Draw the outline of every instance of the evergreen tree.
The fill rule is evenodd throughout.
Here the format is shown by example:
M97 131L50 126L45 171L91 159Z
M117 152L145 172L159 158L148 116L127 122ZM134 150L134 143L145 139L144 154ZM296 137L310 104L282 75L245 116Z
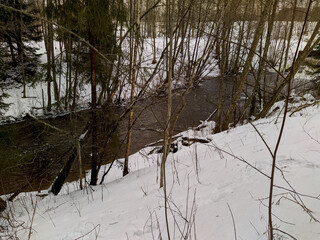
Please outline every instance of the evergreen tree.
M86 0L85 17L87 23L87 27L89 42L92 46L97 48L102 53L108 55L108 61L101 59L92 47L90 47L90 70L91 74L92 102L92 153L91 176L90 185L96 185L101 161L98 161L98 145L97 116L95 110L97 97L96 94L96 85L99 80L102 90L99 99L101 99L102 95L110 93L110 83L112 83L111 77L116 56L117 51L116 42L116 25L113 23L119 20L117 12L121 8L117 8L117 4L113 1L107 0Z
M24 65L25 74L27 77L34 74L37 66L38 56L36 53L36 47L32 46L32 43L25 44L31 41L36 42L41 40L39 25L37 19L17 11L8 10L4 8L0 8L0 24L1 28L0 35L0 42L5 45L6 51L2 58L7 67L13 71L9 72L22 72L15 68L21 68L22 62ZM36 15L37 13L36 9L32 1L25 2L22 0L0 0L0 3L14 8L23 11ZM10 77L17 81L21 81L23 76L8 76L7 72L2 79Z
M97 0L83 1L85 0L65 0L58 2L54 2L53 11L53 15L58 24L70 30L89 42L89 31L94 39L95 48L101 53L108 58L108 62L98 54L95 54L96 62L95 64L97 84L102 90L100 96L97 96L97 103L101 104L103 96L107 97L114 88L115 82L112 75L114 72L113 65L121 51L116 42L116 30L119 23L125 21L125 11L123 5L123 1ZM77 76L77 83L81 85L81 80L88 81L91 75L90 54L90 49L87 44L82 42L78 38L62 29L56 28L57 39L65 44L65 59L68 65L68 70L71 69L73 76ZM67 90L70 96L65 96L71 101L75 95L75 91ZM70 88L73 83L69 80L68 85Z
M102 141L107 141L104 136L99 136L97 127L99 119L96 113L96 105L102 104L102 98L108 96L112 90L115 82L112 75L114 72L114 64L120 51L116 43L116 35L117 25L120 21L124 21L124 12L123 1L101 0L64 0L54 5L54 17L59 24L70 30L85 39L93 48L89 46L65 31L57 29L58 39L65 43L66 56L68 77L67 84L70 88L72 84L72 77L71 70L75 76L81 75L83 79L90 80L92 92L91 104L92 110L91 130L92 140L92 172L90 184L96 185L97 181L97 176L101 162L98 158L98 145L103 147ZM69 92L66 97L67 102L71 99L70 95L72 91L74 96L76 92L66 89L66 93ZM101 90L100 95L97 97L97 85L99 85ZM76 81L76 76L73 83L76 88ZM107 60L99 55L107 56ZM95 52L97 48L99 53Z

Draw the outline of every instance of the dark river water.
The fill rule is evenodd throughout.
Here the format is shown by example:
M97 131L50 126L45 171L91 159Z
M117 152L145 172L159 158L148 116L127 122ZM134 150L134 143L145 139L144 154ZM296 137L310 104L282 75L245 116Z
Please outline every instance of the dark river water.
M68 158L70 151L74 143L72 136L58 132L32 119L28 119L23 122L0 126L0 132L4 137L1 143L0 151L0 194L9 193L17 191L27 191L48 188L61 168ZM145 146L162 138L167 108L167 98L164 96L149 98L138 103L135 107L135 111L134 118L136 119L133 131L131 153L135 153ZM213 111L217 108L219 85L219 78L208 78L201 82L199 86L192 88L186 96L186 105L177 122L175 129L175 133L181 132L191 127L199 125L200 121L208 118ZM82 111L72 116L67 115L43 120L47 123L70 132L71 130L78 135L82 132L91 115L89 111ZM109 144L103 159L103 163L108 163L115 159L124 157L125 149L125 143L124 139L126 138L128 121L125 118L120 124L117 130L117 134ZM227 107L232 95L233 78L227 77L225 81L224 98L224 106ZM92 144L90 140L83 145L82 150L83 163L86 169L90 169L90 153ZM173 117L182 106L181 94L184 90L175 90L173 100ZM76 161L71 170L69 180L75 180L78 176L79 168ZM111 112L102 112L102 123L110 121ZM103 139L106 134L104 130L105 126L99 127L99 139ZM120 113L124 110L118 108L113 111ZM237 110L239 112L242 104L240 100ZM215 114L211 120L215 120L216 116ZM246 90L250 91L250 87Z
M186 105L179 117L174 131L177 133L199 125L201 120L206 120L217 107L219 88L219 78L212 78L204 80L199 86L192 88L185 98ZM163 135L162 131L164 127L167 111L167 101L166 97L151 98L138 105L135 111L139 117L134 128L133 137L133 152L137 151L146 144L161 139ZM182 99L181 95L184 90L179 90L174 92L172 112L172 118L174 118L182 105ZM232 92L232 80L228 80L225 89L226 103L230 100ZM125 134L127 130L125 126L122 133ZM210 119L215 121L216 114Z

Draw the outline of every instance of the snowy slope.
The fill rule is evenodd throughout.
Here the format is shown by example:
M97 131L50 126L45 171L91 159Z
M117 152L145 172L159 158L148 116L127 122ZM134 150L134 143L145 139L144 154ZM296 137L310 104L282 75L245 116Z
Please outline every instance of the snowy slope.
M171 239L181 239L181 235L189 235L186 239L215 240L235 239L234 234L239 239L267 239L267 212L269 179L261 173L270 174L272 159L266 147L255 130L250 124L238 127L219 134L210 135L210 127L214 126L207 123L207 127L199 131L188 130L183 136L198 137L211 140L208 144L195 143L188 147L179 144L179 152L169 155L166 171L167 175L168 209L169 226ZM73 239L106 239L110 240L167 239L164 209L164 190L159 188L159 168L157 163L161 158L160 154L146 155L151 151L150 147L130 157L131 173L121 179L121 169L115 166L106 178L105 184L81 191L77 190L76 183L67 184L61 196L47 196L42 198L33 193L22 194L10 205L15 221L16 229L7 228L20 239L35 239L39 240L46 239L68 240ZM291 186L284 180L279 170L276 171L276 185L286 189L275 188L273 210L275 227L293 236L297 239L308 240L320 239L320 225L311 216L320 219L320 200L309 196L317 197L320 193L320 112L318 107L310 107L288 118L278 154L278 166ZM275 125L276 116L258 121L253 123L273 151L279 133L281 116ZM287 234L275 231L284 237L275 239L291 239ZM292 186L297 193L304 194L299 196L291 191ZM309 214L301 201L310 210Z

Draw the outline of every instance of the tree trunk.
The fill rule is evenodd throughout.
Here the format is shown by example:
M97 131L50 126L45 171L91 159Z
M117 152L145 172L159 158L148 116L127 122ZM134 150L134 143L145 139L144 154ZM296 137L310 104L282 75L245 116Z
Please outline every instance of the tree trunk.
M47 111L49 111L50 112L52 108L51 91L51 84L52 80L51 73L51 56L50 51L47 47L47 71L46 75L47 87L47 98L48 96L47 105Z
M167 33L169 36L169 52L166 54L168 55L167 60L167 88L168 92L167 101L168 99L167 108L167 112L165 129L164 134L163 152L161 164L160 183L160 188L164 187L165 183L165 163L169 152L170 142L170 123L171 119L172 103L172 81L173 63L172 65L173 59L173 34L171 13L170 6L171 1L167 0L167 13L168 17L167 22L168 27L167 29Z
M90 185L96 185L98 176L97 161L97 125L96 104L96 55L94 49L90 48L90 52L91 74L91 99L92 103L91 107L92 111L92 149L91 170L91 178ZM89 43L93 46L95 46L94 37L89 28Z
M64 183L68 176L73 163L76 158L77 154L77 147L73 147L71 154L69 157L69 158L63 167L61 171L55 180L52 186L50 191L55 195L58 195Z
M152 31L153 45L153 57L152 64L156 64L157 60L156 62L156 11L154 10L152 10L153 18L152 29L153 27Z
M78 79L78 69L79 68L75 67L74 85L73 86L73 98L72 109L74 110L76 106L77 103L76 102L77 91ZM78 64L79 52L78 50L80 49L77 49L76 54L76 60L75 60Z
M52 79L54 90L54 98L57 103L58 108L60 104L59 95L59 93L57 81L56 77L55 60L54 42L53 40L54 36L53 27L52 23L47 23L48 29L48 44L49 44L48 48L50 48L51 60L50 65L51 63ZM53 21L53 16L52 18L53 13L51 11L50 14L50 21ZM52 0L48 0L48 5L49 7L52 3Z
M262 13L254 36L253 41L244 66L243 71L240 77L240 81L238 86L235 92L235 95L229 108L222 125L222 130L227 130L229 126L229 125L232 115L234 112L242 91L249 72L250 68L254 55L254 53L256 49L259 42L260 37L264 27L266 18L267 16L273 1L271 0L267 0L265 4L264 9Z
M250 111L249 115L254 115L256 106L257 96L260 90L260 86L262 74L263 68L264 70L265 64L264 59L266 59L267 59L268 55L268 53L271 41L271 37L274 25L274 21L279 0L275 0L273 4L272 12L269 18L268 23L268 27L265 45L264 44L263 57L264 58L260 59L260 63L258 69L257 77L254 89L252 94L252 98ZM262 46L262 41L261 44Z
M135 41L133 57L132 75L131 84L131 104L134 100L135 88L135 84L137 77L137 60L139 43L140 33L140 0L137 0L137 9L136 22ZM123 172L123 176L127 175L129 172L128 164L129 160L130 149L132 133L133 123L133 117L134 111L132 107L129 114L128 132L127 143L127 144L124 167Z
M22 77L23 89L23 98L26 98L26 78L25 74L24 57L24 53L23 36L23 21L22 12L20 12L20 39L21 51L20 55L21 61ZM22 3L21 1L20 7L20 11L22 11Z
M226 68L226 58L225 60L226 53L226 49L225 44L226 46L225 35L225 29L223 29L222 32L222 44L218 44L217 47L217 55L220 55L220 49L222 49L222 51L219 63L220 70L219 87L218 103L217 118L216 123L215 132L220 132L221 130L221 122L223 103L223 97L224 83L224 79Z
M16 67L17 65L17 61L15 57L13 44L12 41L11 37L8 35L7 34L6 38L9 46L11 58L12 60L13 67Z
M48 19L45 17L46 19L41 21L42 26L42 30L45 46L47 58L47 63L46 68L47 72L46 73L47 91L47 106L46 110L50 112L52 109L51 89L51 83L52 79L51 74L51 52L50 54L51 49L49 45L49 36L50 38L48 31L48 23L44 20ZM42 5L43 9L41 10L44 11L45 5L46 7L45 0L43 0Z

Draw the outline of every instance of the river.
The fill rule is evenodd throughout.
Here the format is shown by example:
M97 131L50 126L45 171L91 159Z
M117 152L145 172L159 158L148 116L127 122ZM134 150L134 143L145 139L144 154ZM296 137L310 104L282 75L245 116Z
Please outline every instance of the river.
M0 136L2 133L2 140L0 150L0 195L7 193L11 193L19 190L24 191L36 190L48 188L63 165L70 154L70 148L75 144L71 135L59 132L32 119L27 119L22 122L5 125L0 126ZM134 109L135 124L133 129L131 153L135 153L145 146L162 138L166 115L167 107L167 98L158 96L149 98L139 102ZM175 129L175 133L181 132L191 127L199 125L200 121L208 118L213 111L217 108L219 85L219 78L207 78L196 87L192 88L186 97L186 105L177 122ZM57 116L55 118L43 119L46 123L69 132L73 129L73 133L80 135L91 116L89 109L72 115ZM116 158L120 158L124 157L128 121L125 119L120 124L116 132L116 135L107 146L107 150L102 163L107 163ZM225 80L224 105L226 108L230 102L232 95L233 78L228 76ZM111 111L100 113L100 122L111 122L117 119L112 112L119 114L124 110L116 107ZM90 160L91 142L90 140L83 145L82 150L83 161L86 169L90 169ZM174 90L173 105L173 117L181 107L181 94L184 90ZM108 131L105 124L101 124L98 130L98 137L102 142ZM71 171L69 180L77 179L79 170L78 171L77 160ZM237 109L238 113L243 105L240 101ZM216 115L214 115L211 120L215 120Z

